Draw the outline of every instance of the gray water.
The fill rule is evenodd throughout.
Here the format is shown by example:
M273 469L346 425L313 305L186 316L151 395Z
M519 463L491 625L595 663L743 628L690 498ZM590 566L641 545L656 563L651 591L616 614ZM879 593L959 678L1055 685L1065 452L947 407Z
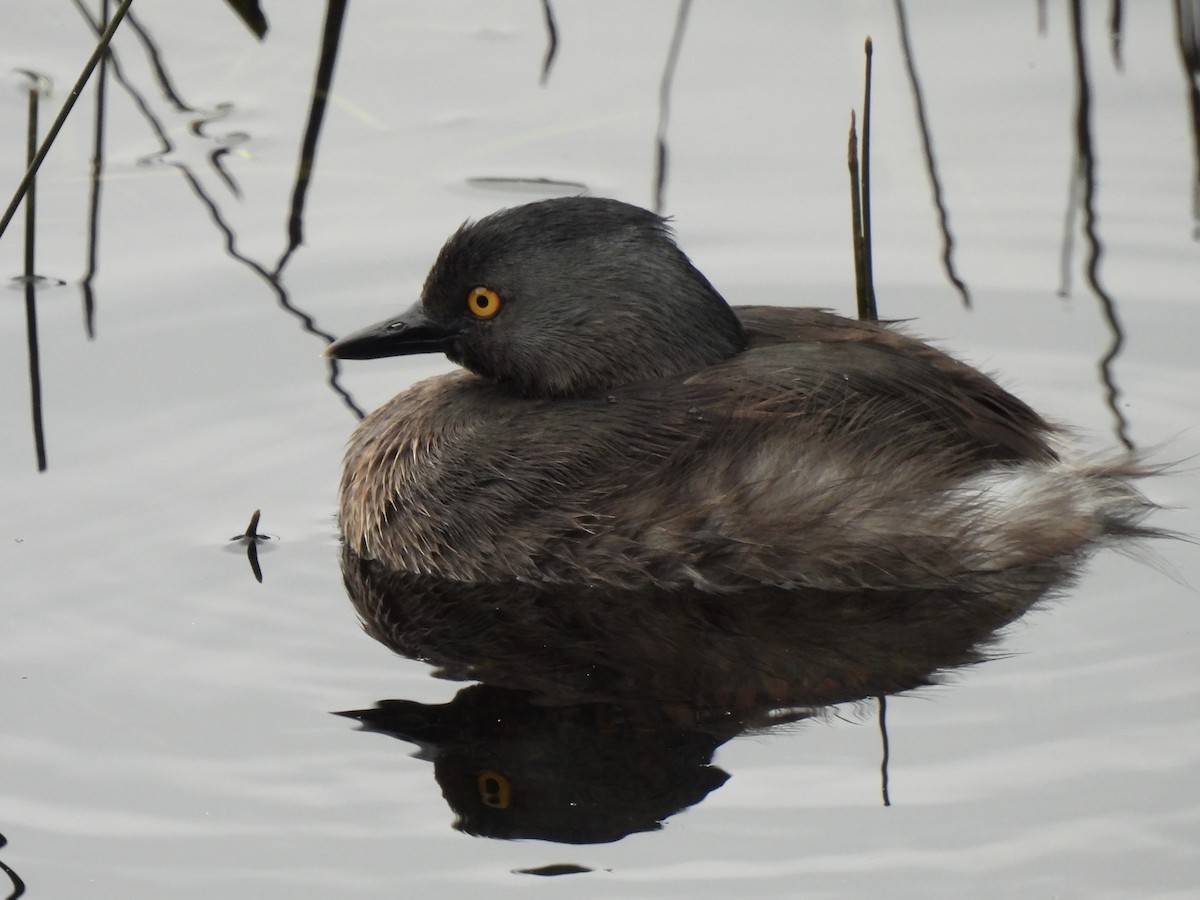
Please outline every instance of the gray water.
M336 336L410 305L443 238L464 219L545 194L541 187L476 179L555 179L643 205L652 204L659 86L677 12L674 3L554 4L560 45L545 86L538 83L547 39L538 3L353 4L349 11L305 210L303 239L279 279L293 314L265 278L287 247L286 221L323 25L319 4L267 4L270 33L258 44L225 4L139 0L134 9L190 112L166 101L136 33L125 23L114 44L124 76L164 129L167 152L126 88L109 80L92 329L82 303L95 88L89 85L40 174L37 274L64 282L36 292L47 471L36 471L22 290L0 289L0 574L0 835L0 860L25 882L29 898L503 896L535 888L563 896L1193 897L1200 888L1200 609L1196 545L1159 541L1152 557L1100 553L1070 592L1007 629L998 658L888 701L890 808L882 805L875 703L842 705L821 718L729 740L713 759L731 778L657 830L594 846L466 836L416 748L329 714L394 698L445 703L461 688L364 636L341 584L334 508L342 444L357 420L319 357L324 332ZM818 305L854 314L845 131L851 107L862 108L862 38L873 36L872 191L876 282L882 311L990 372L1045 414L1077 426L1085 449L1112 450L1124 434L1156 459L1187 461L1147 486L1165 528L1199 535L1200 246L1193 237L1195 149L1170 3L1126 4L1120 68L1110 53L1107 4L1085 3L1100 287L1113 301L1124 342L1108 370L1120 393L1112 406L1099 370L1114 335L1086 275L1088 246L1076 216L1063 288L1063 239L1075 153L1076 89L1067 4L1047 2L1044 34L1034 4L912 3L908 20L960 274L972 293L968 311L948 280L892 4L698 4L690 10L671 94L665 205L686 251L733 304ZM40 118L43 132L95 42L69 2L9 0L0 41L0 189L6 202L25 166L26 68L54 79ZM365 410L449 363L423 357L345 367L338 384ZM261 585L234 536L262 509ZM21 214L0 242L0 275L22 274ZM592 870L552 879L517 872L559 862ZM242 259L230 254L203 198L214 204Z

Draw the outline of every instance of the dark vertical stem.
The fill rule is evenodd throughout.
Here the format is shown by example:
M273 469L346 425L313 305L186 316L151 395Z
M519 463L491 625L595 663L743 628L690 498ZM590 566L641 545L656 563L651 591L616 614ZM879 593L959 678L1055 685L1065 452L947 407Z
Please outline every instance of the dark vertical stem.
M668 166L668 149L666 141L666 135L669 113L671 89L687 20L690 10L691 0L680 0L676 20L660 85L659 100L659 116L656 134L656 155L654 189L654 211L661 213L664 207L664 197Z
M1044 35L1047 29L1047 0L1037 0L1037 29L1039 34Z
M1110 47L1115 67L1119 70L1123 68L1122 46L1123 32L1123 5L1122 0L1111 0L1109 26Z
M884 807L890 807L889 773L890 753L890 744L886 720L887 707L885 695L878 698L879 708L878 719L881 738L881 745L882 749L880 769L881 773L881 789L882 799Z
M858 153L858 140L855 114L852 109L848 145L848 164L851 186L852 220L852 241L855 275L857 315L860 320L876 320L868 294L864 265L864 248L862 214L861 181Z
M35 277L36 201L36 175L29 183L25 198L24 269L25 284L32 284ZM26 165L30 164L36 155L41 80L34 76L28 94L27 119L27 150Z
M871 311L871 319L877 319L877 307L873 281L872 240L870 183L870 147L871 93L873 46L871 39L867 37L864 46L865 62L864 100L861 163L861 191L862 213L863 267L868 303Z
M98 269L99 216L104 158L104 144L107 73L109 55L106 51L99 62L95 93L95 105L92 154L90 162L90 173L88 219L87 264L81 283L83 298L85 330L89 339L95 339L95 300L93 282ZM101 28L106 27L109 19L109 0L101 0L99 24Z
M852 218L857 314L860 320L875 321L878 317L873 281L871 254L870 196L869 175L870 126L869 122L873 44L868 36L864 45L865 58L865 71L862 158L861 169L855 115L852 109L848 153L848 160L851 183Z
M1099 272L1103 249L1098 234L1095 206L1096 182L1090 123L1091 101L1090 82L1087 70L1081 0L1070 0L1071 31L1077 90L1077 100L1075 120L1076 153L1082 170L1082 209L1083 231L1087 248L1085 280L1100 302L1102 313L1112 336L1110 346L1099 362L1100 375L1106 391L1106 402L1114 418L1116 438L1126 448L1132 450L1134 446L1128 434L1128 424L1119 406L1120 393L1112 374L1113 363L1122 351L1124 339L1114 300L1101 283Z
M547 44L539 80L542 85L546 85L558 48L558 33L555 18L550 0L541 0L544 22L547 38Z
M288 244L271 274L278 279L292 254L303 243L303 218L307 192L311 182L319 139L339 49L348 0L328 0L323 32L322 47L315 78L308 120L303 139L289 212L288 227Z
M36 176L29 181L25 195L24 273L24 290L30 382L32 422L38 471L47 470L47 462L44 436L36 303L36 281L35 252L36 228ZM37 154L38 115L42 79L34 78L28 94L27 151L27 165L31 165Z
M948 280L961 297L964 306L970 307L971 301L968 288L957 272L953 257L955 244L950 225L938 169L920 81L915 66L903 0L895 0L895 9L902 50L920 132L927 176L942 238L941 265Z
M1197 15L1196 7L1186 0L1173 0L1177 40L1191 114L1194 166L1192 193L1193 238L1200 241L1200 19Z

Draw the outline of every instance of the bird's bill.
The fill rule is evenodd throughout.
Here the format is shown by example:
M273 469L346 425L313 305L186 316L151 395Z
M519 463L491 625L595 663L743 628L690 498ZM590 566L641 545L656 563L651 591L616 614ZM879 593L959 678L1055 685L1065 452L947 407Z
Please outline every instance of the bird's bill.
M422 304L418 303L399 316L374 324L333 342L321 353L324 357L345 360L359 360L444 351L449 343L457 336L458 332L432 322L425 313Z

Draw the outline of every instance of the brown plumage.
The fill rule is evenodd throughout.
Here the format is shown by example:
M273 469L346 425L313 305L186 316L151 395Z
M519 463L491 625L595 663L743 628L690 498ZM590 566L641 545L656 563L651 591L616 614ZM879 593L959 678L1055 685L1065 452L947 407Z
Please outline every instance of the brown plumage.
M1149 505L1127 482L1141 473L1133 460L1085 464L1062 459L1058 432L1030 408L976 370L888 325L852 321L820 310L729 306L675 245L661 218L637 207L598 198L568 198L506 209L457 231L443 248L412 311L332 344L329 355L349 359L441 350L466 369L418 383L368 416L351 438L341 488L341 525L350 550L397 570L473 583L520 580L622 587L691 587L719 591L762 585L830 590L957 587L1083 553L1107 537L1136 533Z

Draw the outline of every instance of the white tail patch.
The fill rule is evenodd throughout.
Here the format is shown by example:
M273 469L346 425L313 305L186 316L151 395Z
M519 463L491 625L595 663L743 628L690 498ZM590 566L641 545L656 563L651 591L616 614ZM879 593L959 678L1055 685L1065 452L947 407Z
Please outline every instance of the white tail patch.
M1052 555L1086 550L1091 543L1110 537L1137 535L1141 523L1154 507L1129 481L1150 473L1141 470L1132 458L1113 459L1079 459L1050 462L1028 462L992 470L971 478L956 491L950 505L957 507L965 522L973 522L977 547L983 555L993 558L992 568L1023 564L1030 554Z

